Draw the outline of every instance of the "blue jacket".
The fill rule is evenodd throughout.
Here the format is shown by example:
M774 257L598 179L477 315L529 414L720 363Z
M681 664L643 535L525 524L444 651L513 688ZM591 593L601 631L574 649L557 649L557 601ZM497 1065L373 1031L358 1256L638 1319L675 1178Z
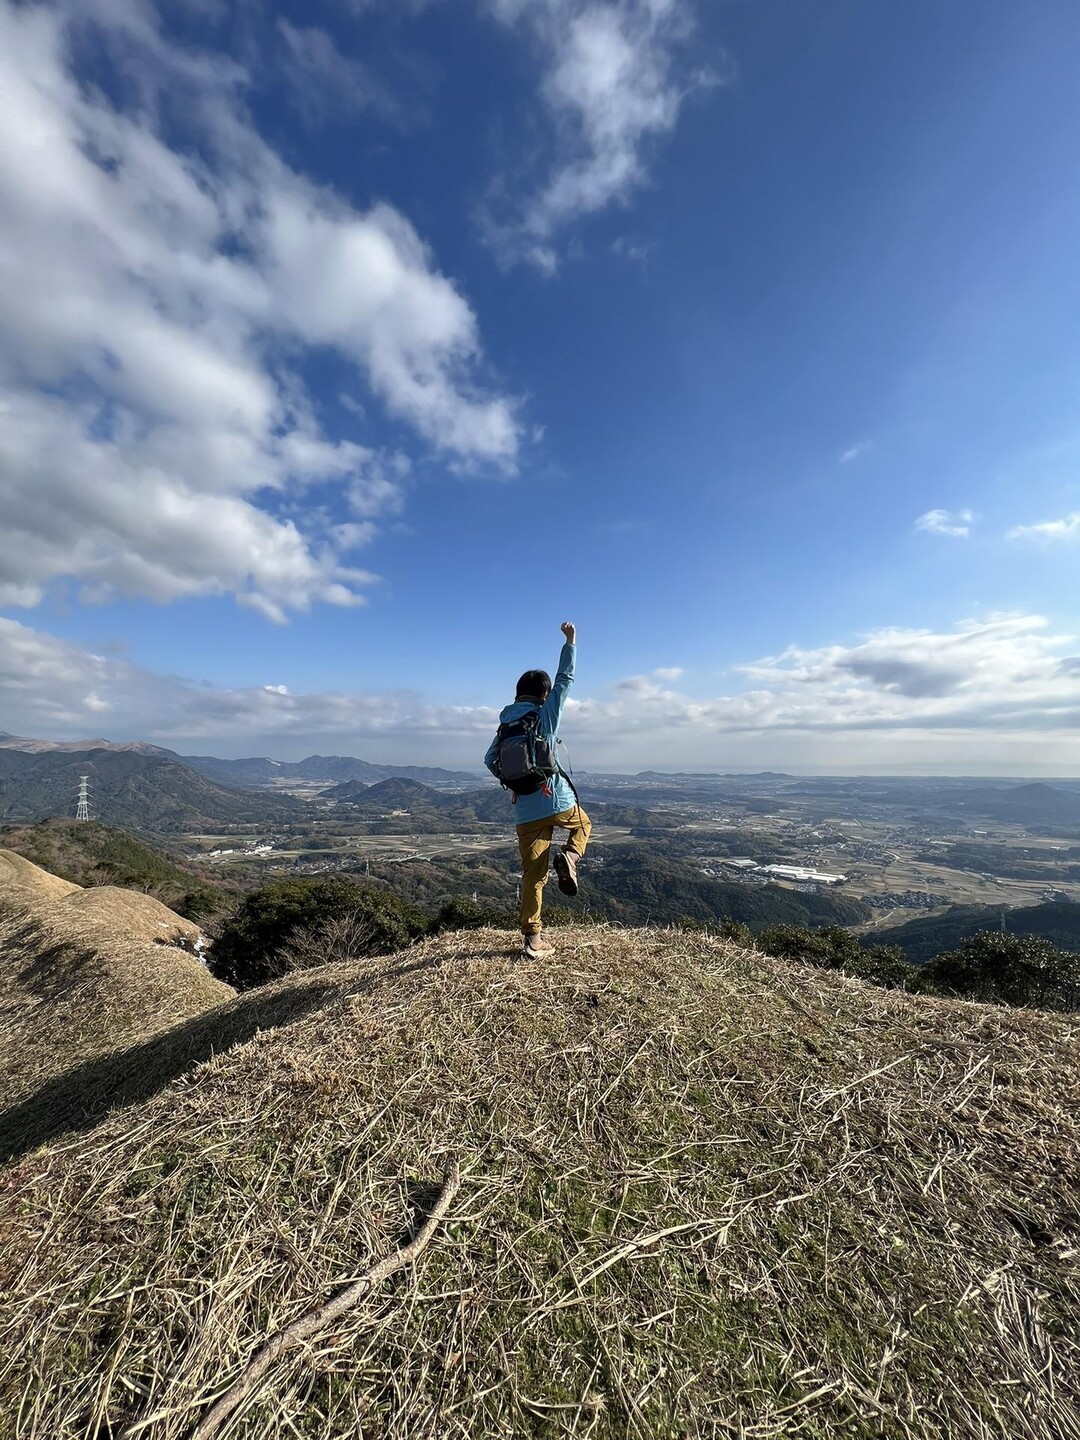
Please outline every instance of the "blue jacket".
M514 824L521 825L572 809L577 802L572 788L562 775L556 774L549 783L550 795L542 789L532 794L519 796L513 806ZM558 671L550 694L540 709L540 731L551 744L554 754L563 709L574 675L576 646L567 643L562 647ZM510 723L537 708L534 703L516 701L503 709L500 715L500 723ZM497 735L485 754L485 765L493 774L498 741Z

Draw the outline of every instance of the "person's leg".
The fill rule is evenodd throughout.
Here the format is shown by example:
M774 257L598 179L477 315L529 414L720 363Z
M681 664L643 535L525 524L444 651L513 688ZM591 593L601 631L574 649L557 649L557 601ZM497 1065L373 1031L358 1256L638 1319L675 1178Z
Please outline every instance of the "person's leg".
M578 894L577 861L584 856L591 831L591 822L579 804L571 810L562 812L554 818L554 824L569 832L565 847L556 854L554 864L560 890L569 897Z
M573 810L556 817L555 823L561 828L570 831L564 848L579 858L584 857L591 833L591 821L580 805L576 805Z
M520 909L521 930L524 936L539 935L542 929L541 918L544 886L548 877L550 850L554 824L554 816L518 826L517 833L522 866Z

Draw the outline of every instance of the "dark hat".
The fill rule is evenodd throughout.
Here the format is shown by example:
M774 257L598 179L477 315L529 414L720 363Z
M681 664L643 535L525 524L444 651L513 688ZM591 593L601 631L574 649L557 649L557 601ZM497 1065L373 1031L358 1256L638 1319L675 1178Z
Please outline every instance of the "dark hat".
M543 700L550 693L552 686L551 678L548 673L542 670L531 670L524 673L517 682L516 695L516 700Z

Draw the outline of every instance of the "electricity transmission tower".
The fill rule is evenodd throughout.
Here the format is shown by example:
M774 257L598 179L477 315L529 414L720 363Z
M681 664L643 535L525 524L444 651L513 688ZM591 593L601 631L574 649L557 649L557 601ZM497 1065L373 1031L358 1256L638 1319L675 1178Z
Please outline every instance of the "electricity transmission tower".
M89 777L85 775L80 777L76 821L89 821L88 796Z

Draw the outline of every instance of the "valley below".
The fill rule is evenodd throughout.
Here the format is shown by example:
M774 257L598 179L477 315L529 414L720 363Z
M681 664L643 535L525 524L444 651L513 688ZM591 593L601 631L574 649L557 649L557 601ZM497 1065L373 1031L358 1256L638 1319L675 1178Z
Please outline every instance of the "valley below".
M917 917L930 918L960 906L984 910L986 926L1008 928L1008 913L1050 903L1080 902L1080 783L1034 784L1016 781L843 778L812 779L783 775L667 775L655 772L636 776L592 774L577 777L583 803L594 820L585 904L607 918L651 918L661 924L702 918L701 907L723 906L721 914L753 922L770 918L766 900L781 895L809 909L813 923L844 923L861 936L887 939L890 930ZM370 785L289 786L291 801L303 800L305 817L277 827L237 826L183 837L190 858L249 884L259 875L365 873L398 893L464 893L477 900L508 904L516 887L512 805L498 787L436 789L414 781L391 779Z

